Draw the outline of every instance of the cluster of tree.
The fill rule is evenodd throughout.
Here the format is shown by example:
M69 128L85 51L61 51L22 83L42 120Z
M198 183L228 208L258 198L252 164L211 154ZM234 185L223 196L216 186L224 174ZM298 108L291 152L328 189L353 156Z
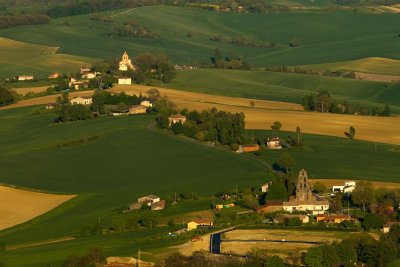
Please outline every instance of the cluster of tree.
M238 144L242 142L245 130L244 113L234 113L219 111L214 108L210 110L203 110L202 112L194 111L189 112L186 110L181 110L180 113L186 116L187 119L185 123L174 123L170 125L168 117L178 111L173 109L168 109L166 113L161 112L157 118L157 124L160 128L169 129L175 134L177 135L181 134L191 138L194 138L201 141L217 142L224 145L230 145L233 149L237 148Z
M399 257L400 239L400 227L397 225L393 226L388 234L381 236L380 240L375 240L370 234L361 234L348 239L346 239L338 243L328 244L316 247L310 248L304 258L304 263L309 267L332 266L353 266L359 263L364 265L362 266L385 266Z
M172 254L162 262L155 265L155 267L193 267L197 266L212 267L243 267L247 266L258 267L270 266L277 267L284 267L285 265L282 259L278 256L271 256L263 250L254 250L247 254L245 258L240 257L222 256L216 257L205 251L195 251L191 256L185 256L179 253Z
M50 18L47 16L43 14L22 14L24 15L6 16L0 16L0 29L3 29L11 27L26 25L47 24L50 22Z
M164 83L168 83L172 81L175 77L177 73L174 67L169 59L166 55L162 54L158 54L144 53L145 54L140 54L134 59L134 63L137 69L134 71L133 76L137 83L152 83L152 81L156 81Z
M211 58L211 62L214 67L220 69L224 69L243 70L247 70L251 69L251 65L245 60L235 55L228 57L223 57L221 52L219 48L218 47L215 51L214 57Z
M232 37L231 38L230 40L225 40L225 38L221 35L213 35L213 36L209 38L209 40L217 42L224 42L226 41L231 44L239 46L259 47L260 48L272 48L276 46L276 43L272 42L265 42L267 41L257 42L253 37L249 36L246 36L240 35Z
M128 20L130 21L125 21L120 25L116 25L110 33L110 36L116 37L139 38L154 38L159 36L158 34L153 32L146 26L141 27L137 21L133 20Z
M235 12L239 12L246 11L251 13L272 12L287 12L289 11L289 7L284 5L272 5L260 0L238 0L234 1L230 0L223 0L220 2L221 8L222 10L226 10L228 9L231 11Z
M62 267L80 267L97 266L100 264L104 264L105 262L105 257L103 253L100 249L96 248L92 248L88 250L86 254L82 256L72 255L68 256L63 262Z
M51 6L47 11L47 15L51 17L64 17L78 15L94 13L96 12L109 11L116 9L129 8L134 8L144 6L150 6L159 5L165 2L161 0L116 0L112 1L106 0L86 0L82 1L70 0L66 0L56 4Z
M328 70L319 70L307 69L300 67L296 66L294 67L290 67L283 65L279 66L275 66L267 67L266 66L265 71L278 72L290 73L305 74L325 76L333 77L337 77L350 78L354 79L356 74L352 71L344 71L338 70L334 71Z
M361 104L351 103L347 101L338 101L333 98L327 90L320 90L317 94L313 94L307 95L303 98L302 103L303 108L308 111L326 112L344 114L356 114L360 115L383 116L391 116L391 111L390 106L386 104L383 108L367 106Z
M106 114L110 112L124 112L128 110L129 106L141 104L139 103L142 101L147 99L143 95L135 96L137 95L130 96L125 94L125 91L118 94L112 94L106 91L102 90L97 90L94 94L92 98L91 110L100 114Z
M17 101L19 97L17 93L15 91L0 87L0 106L4 106L12 104L16 102L18 102Z
M72 105L69 100L69 96L68 92L64 92L61 96L57 97L56 102L56 107L55 109L58 114L58 116L55 120L56 123L63 122L68 122L80 120L85 120L90 119L92 115L89 109L85 106L80 104L76 104Z
M92 15L90 19L93 21L98 21L106 23L113 23L113 20L111 16L110 15L106 15L97 13L97 14Z

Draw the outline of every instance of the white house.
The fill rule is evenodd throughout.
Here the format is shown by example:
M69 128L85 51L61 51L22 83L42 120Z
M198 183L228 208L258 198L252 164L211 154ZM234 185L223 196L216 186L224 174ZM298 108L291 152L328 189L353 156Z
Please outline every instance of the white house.
M149 195L139 198L138 199L138 203L147 203L147 205L151 206L151 204L159 202L161 200L160 197L159 197L155 195Z
M268 192L269 186L270 183L266 183L266 184L261 185L261 190L263 193Z
M282 149L282 147L281 142L279 138L275 137L276 138L268 138L267 143L266 141L267 147L267 149Z
M147 107L153 107L153 105L150 101L146 100L142 101L141 101L140 105Z
M18 81L26 81L33 80L34 78L34 76L30 75L22 75L18 76Z
M121 85L131 85L132 83L132 79L130 78L118 78L118 84Z
M76 97L74 98L69 102L74 105L75 104L89 105L92 104L92 97Z
M354 181L346 181L345 180L344 185L336 186L332 186L332 192L334 193L341 192L345 193L349 193L353 192L356 187L356 182Z

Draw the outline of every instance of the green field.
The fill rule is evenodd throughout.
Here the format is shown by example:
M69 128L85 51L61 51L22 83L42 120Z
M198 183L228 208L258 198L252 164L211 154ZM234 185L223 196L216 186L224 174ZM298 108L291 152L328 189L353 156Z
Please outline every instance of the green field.
M400 76L400 61L391 59L383 58L373 58L365 58L357 60L340 62L321 64L310 65L300 66L306 69L319 70L330 70L335 71L339 70L344 71L355 71L368 73L389 75L393 75Z
M385 87L385 83L354 80L355 79L337 78L323 76L257 71L239 71L207 69L198 69L200 70L180 71L175 79L167 86L171 88L201 93L271 100L288 102L301 103L303 97L308 94L315 93L319 90L328 90L333 97L337 99L343 99L361 103L382 106L386 103L400 108L400 86L397 84L390 84Z
M148 194L158 194L164 197L171 197L176 192L194 192L207 195L223 189L233 189L237 183L240 186L262 183L266 178L266 167L261 163L237 154L188 141L165 134L148 126L155 116L138 116L119 118L108 118L57 125L50 124L56 114L31 115L31 108L0 111L0 152L1 183L54 192L80 194L77 198L64 204L52 212L21 226L0 232L0 240L5 240L9 246L69 236L86 223L95 223L100 216L105 224L121 215L115 210L135 201L140 196ZM9 266L34 266L50 258L36 258L27 265L22 264L30 259L21 257L21 251L10 251L4 256L6 263L13 262ZM71 251L60 250L56 254L59 260L80 249L89 241L72 241ZM126 243L118 241L115 250L130 249ZM115 237L98 237L104 244ZM63 245L48 245L52 250ZM188 211L197 210L189 205ZM80 140L93 140L78 144ZM72 140L76 143L66 147ZM204 209L200 202L198 209Z
M346 179L365 180L395 182L400 182L400 146L381 144L375 144L371 142L361 141L357 141L344 138L304 134L303 147L286 150L263 150L258 157L272 164L276 163L281 155L286 152L290 154L296 161L296 169L298 170L303 168L307 170L310 178L321 179ZM250 136L273 136L277 133L270 131L249 131ZM296 134L288 132L282 132L278 135L283 138L289 136L295 138Z
M263 163L274 163L283 151L263 151L260 156L238 155L234 153L205 145L179 137L172 136L149 126L154 119L153 115L98 119L57 125L51 124L54 114L44 112L40 115L31 115L32 107L0 111L0 152L1 183L53 192L79 194L76 198L64 204L52 211L29 222L0 232L0 240L5 240L10 247L71 236L83 225L96 223L100 216L102 224L106 226L122 216L118 210L146 194L158 194L163 197L171 197L176 192L195 192L204 196L224 190L233 190L238 183L239 188L258 185L270 178ZM376 151L373 143L312 135L304 135L304 148L287 151L297 160L296 169L307 168L311 178L332 178L399 181L400 147L378 144ZM164 227L152 229L91 237L58 243L1 252L0 257L8 266L45 266L49 263L58 263L70 254L82 254L89 247L102 247L107 255L133 255L139 248L155 253L166 246L177 244L178 240L150 242L144 237L160 234L165 235L169 230ZM164 217L178 216L187 212L200 211L210 208L206 200L184 202L162 212ZM248 136L267 135L271 132L250 132Z
M350 11L325 12L321 11L305 12L293 12L281 14L268 14L224 13L166 6L159 6L114 11L112 15L115 24L131 19L137 20L142 26L146 25L153 31L160 34L160 38L148 39L131 39L111 38L107 35L115 26L98 22L90 22L90 15L54 19L50 25L23 26L0 31L0 36L20 41L54 47L60 47L59 53L101 59L118 57L125 49L132 55L145 52L162 52L170 56L175 64L188 64L190 58L192 64L209 63L215 49L219 47L225 56L240 55L256 66L290 65L288 66L338 62L373 57L381 57L399 59L400 44L398 34L399 16L392 14L356 14ZM277 43L275 48L240 47L225 42L219 43L208 39L215 35L221 35L227 40L233 36L242 35L251 36L258 42L264 41ZM300 39L300 47L292 48L288 45L294 37ZM193 31L193 38L185 37L188 31ZM14 71L19 71L18 66L13 66Z

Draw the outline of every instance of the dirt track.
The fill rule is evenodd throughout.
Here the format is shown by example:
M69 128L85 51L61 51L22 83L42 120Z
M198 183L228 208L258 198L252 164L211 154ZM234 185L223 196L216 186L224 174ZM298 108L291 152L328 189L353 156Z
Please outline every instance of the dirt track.
M216 107L217 109L234 112L244 112L246 116L246 128L251 129L269 129L274 121L280 121L282 124L282 130L294 131L298 125L304 133L320 134L323 135L345 137L344 132L348 130L350 126L356 127L356 139L363 140L400 145L400 117L378 117L334 114L307 112L301 111L301 105L290 103L259 100L255 100L255 109L249 106L250 99L227 97L201 94L168 89L158 88L162 94L166 95L181 108L195 109L200 110ZM18 107L50 103L55 101L57 95L53 95L26 100L0 109L8 109ZM129 86L116 86L110 90L115 93L124 91L128 94L144 94L152 87L135 85ZM94 91L71 92L70 97L91 95Z
M4 186L0 186L0 230L8 228L25 222L49 211L74 197L74 195L58 195L22 190Z
M333 185L334 186L340 185L344 185L344 182L349 180L339 179L310 179L310 181L312 185L316 183L317 182L319 182L323 184L329 189L331 189ZM385 189L400 190L400 183L381 182L379 181L365 181L370 183L372 187L373 188L378 189L380 188ZM351 180L356 182L360 182L360 180Z

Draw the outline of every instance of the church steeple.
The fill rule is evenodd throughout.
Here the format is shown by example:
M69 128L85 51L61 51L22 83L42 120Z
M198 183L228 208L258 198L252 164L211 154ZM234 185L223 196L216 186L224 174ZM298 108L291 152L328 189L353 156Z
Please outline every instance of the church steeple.
M310 184L308 180L307 170L302 169L299 173L298 179L296 187L296 200L299 201L308 201L313 199L312 197L312 193Z

